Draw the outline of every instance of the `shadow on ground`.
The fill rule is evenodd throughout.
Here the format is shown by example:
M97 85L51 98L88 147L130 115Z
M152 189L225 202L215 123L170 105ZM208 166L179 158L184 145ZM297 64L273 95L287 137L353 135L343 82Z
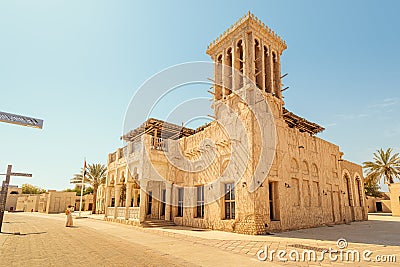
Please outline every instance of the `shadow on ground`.
M276 233L275 236L289 238L295 238L319 240L330 241L336 241L340 238L345 238L348 242L380 245L387 246L400 246L400 219L387 220L379 215L370 216L369 221L355 222L348 224L336 225L332 227L323 227Z
M6 232L0 232L0 234L13 235L23 236L30 235L35 235L44 234L48 232L38 232L28 233L12 232L14 233Z

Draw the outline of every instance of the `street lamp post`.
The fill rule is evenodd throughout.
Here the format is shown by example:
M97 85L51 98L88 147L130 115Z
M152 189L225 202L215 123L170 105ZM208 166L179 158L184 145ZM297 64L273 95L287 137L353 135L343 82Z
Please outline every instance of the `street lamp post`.
M35 118L19 115L3 112L0 111L0 122L10 123L18 125L42 129L43 125L43 120ZM22 173L11 173L12 165L8 165L7 172L6 174L0 174L1 175L5 175L6 177L5 181L3 181L2 186L0 198L0 233L1 231L5 208L7 197L8 188L11 176L17 176L32 177L32 174Z
M24 173L16 173L12 172L12 165L8 165L6 174L0 174L0 175L4 175L7 177L6 178L2 183L1 195L0 200L0 233L1 231L3 220L6 203L7 198L8 188L10 182L10 178L11 176L15 176L32 177L32 174Z

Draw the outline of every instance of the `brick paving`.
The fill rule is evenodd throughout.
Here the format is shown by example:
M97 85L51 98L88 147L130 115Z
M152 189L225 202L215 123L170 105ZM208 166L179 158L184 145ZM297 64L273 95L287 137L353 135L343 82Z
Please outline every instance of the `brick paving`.
M5 217L5 222L3 226L3 232L0 236L0 266L212 266L216 265L223 266L256 266L261 264L257 260L251 257L242 255L235 255L209 246L207 242L195 242L192 237L185 235L177 237L174 233L162 235L149 231L151 230L96 220L86 219L74 219L75 228L65 228L65 215L52 215L33 213L7 213Z
M80 227L66 228L63 221L30 216L23 216L11 214L5 216L5 223L3 225L3 233L0 237L0 266L118 266L134 266L136 262L146 266L158 266L162 263L173 266L179 266L178 261L169 255L161 255L152 251L147 248L133 245L108 236L100 236L93 229ZM183 261L183 264L189 266L189 263Z
M187 227L170 227L151 229L138 228L145 232L154 233L173 237L179 240L189 240L195 243L207 244L208 246L213 247L236 254L244 254L256 258L257 252L267 246L269 251L273 250L277 251L282 250L290 251L296 248L301 254L305 249L318 251L333 249L339 250L336 243L337 239L344 238L348 241L356 241L354 242L348 242L347 250L357 250L361 252L365 250L369 250L373 252L371 259L376 255L396 255L397 263L387 263L361 262L357 263L351 262L333 262L327 257L322 262L298 262L294 263L289 261L285 263L279 262L274 262L281 265L300 266L376 266L395 266L399 265L400 257L400 218L393 217L371 216L370 221L362 222L356 222L349 225L345 224L332 227L325 227L278 233L268 236L252 236L208 230L198 231L200 229L195 229Z
M323 262L280 262L275 259L272 265L270 261L262 262L258 261L256 255L259 250L268 246L268 250L284 250L289 251L295 249L300 253L305 249L312 249L318 251L332 247L336 249L336 241L339 237L343 237L350 241L356 241L348 244L348 249L370 250L376 255L395 255L400 262L400 218L372 217L370 221L336 226L287 232L266 236L252 236L216 231L196 229L185 227L143 228L96 220L86 219L74 220L79 227L70 229L63 227L64 215L27 214L7 214L6 219L10 222L3 225L4 231L19 232L23 235L0 235L1 252L0 257L0 263L18 259L14 266L26 265L37 266L49 265L54 266L76 265L87 266L91 265L110 266L156 266L162 263L163 266L212 266L216 265L227 266L253 266L258 265L265 266L282 265L297 266L383 266L376 263L367 263L331 262L327 256ZM387 263L386 266L395 266L395 263Z

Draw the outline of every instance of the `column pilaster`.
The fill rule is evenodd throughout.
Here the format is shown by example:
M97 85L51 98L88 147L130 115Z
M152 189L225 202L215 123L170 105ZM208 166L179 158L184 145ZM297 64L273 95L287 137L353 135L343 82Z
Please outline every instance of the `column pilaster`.
M122 185L116 185L115 188L115 201L114 214L114 218L117 218L118 212L118 208L120 204L120 200L121 190Z
M107 186L106 189L105 195L105 199L104 203L105 205L104 209L105 215L106 217L110 216L114 216L114 214L108 214L108 207L112 206L111 205L111 196L112 186Z
M252 32L249 32L245 34L245 41L246 39L245 46L245 56L244 73L246 77L254 82L255 82L254 67L255 62L254 53L254 43L253 36Z
M148 180L143 179L141 180L140 181L140 222L144 222L146 218L146 210L148 203L148 196L147 192L148 186Z
M267 62L267 69L265 70L267 82L267 93L274 93L274 82L273 63L273 58L272 53L270 45L268 48Z
M167 182L165 185L166 189L166 203L165 220L166 220L170 221L172 218L171 214L172 206L172 184L171 184Z
M276 62L273 64L277 64L273 66L275 66L274 73L275 71L275 95L279 98L281 99L282 97L281 86L281 82L280 75L281 77L280 66L280 56L278 52L276 52Z
M129 209L132 199L132 190L133 184L130 182L129 181L126 185L126 198L125 202L126 212L125 219L128 220L129 218Z

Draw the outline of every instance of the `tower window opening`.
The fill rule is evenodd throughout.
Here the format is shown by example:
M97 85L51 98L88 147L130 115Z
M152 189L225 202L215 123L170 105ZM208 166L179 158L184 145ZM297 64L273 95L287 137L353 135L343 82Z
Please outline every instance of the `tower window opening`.
M262 83L262 74L263 76L262 69L262 57L260 44L258 40L256 38L254 41L254 51L255 59L254 70L255 80L257 87L262 88L263 84Z
M236 62L234 67L240 72L238 73L236 73L235 80L235 87L241 88L243 85L243 79L244 65L244 61L243 44L242 40L239 40L237 43L235 59Z
M214 96L216 100L220 100L222 97L222 58L222 54L220 54L217 58L217 60L215 70L215 81L214 90L215 96Z
M272 93L272 89L271 86L272 82L271 71L271 60L269 51L268 47L264 46L263 48L264 64L264 87L266 92L268 93Z
M232 48L229 48L227 51L226 55L225 70L227 71L224 71L225 80L224 82L225 96L229 95L232 89Z

